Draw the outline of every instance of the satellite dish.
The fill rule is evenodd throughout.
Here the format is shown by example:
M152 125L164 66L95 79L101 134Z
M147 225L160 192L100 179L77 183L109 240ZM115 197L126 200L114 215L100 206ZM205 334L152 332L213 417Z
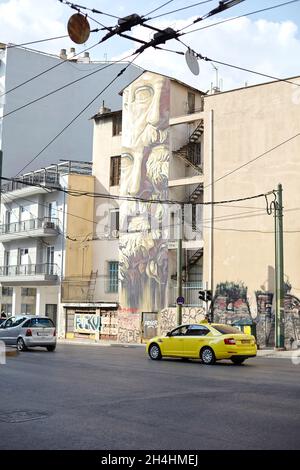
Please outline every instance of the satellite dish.
M185 57L187 65L191 72L195 75L199 75L200 70L198 60L196 54L190 49L188 49L185 54Z
M88 39L90 35L90 26L88 21L85 16L79 13L76 13L70 17L67 27L69 36L73 42L77 44L81 44L85 43Z

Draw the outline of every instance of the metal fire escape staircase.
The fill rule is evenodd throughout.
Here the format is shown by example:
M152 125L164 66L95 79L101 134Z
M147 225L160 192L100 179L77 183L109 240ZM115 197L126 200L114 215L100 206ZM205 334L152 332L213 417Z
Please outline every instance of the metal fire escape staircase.
M88 287L87 291L87 295L86 298L87 302L93 302L94 298L95 289L97 280L98 273L98 269L97 271L91 271L91 273Z
M194 169L199 174L203 173L201 164L200 159L200 153L197 152L199 145L201 137L204 131L204 123L202 119L197 127L189 137L187 143L183 146L177 150L172 153L182 159L186 164Z
M187 144L183 146L178 150L173 153L184 161L188 165L194 169L199 174L203 174L203 169L201 163L201 154L197 156L197 143L199 146L200 139L203 134L204 130L204 123L202 119L197 127L190 136ZM203 248L199 248L201 249L196 250L189 259L187 265L184 265L182 269L183 275L183 279L185 279L191 267L195 265L203 256ZM196 202L201 194L203 190L203 185L201 182L195 189L190 196L189 200L192 204ZM195 230L196 228L196 214L193 210L192 219L192 225ZM177 273L171 276L172 280L177 280Z

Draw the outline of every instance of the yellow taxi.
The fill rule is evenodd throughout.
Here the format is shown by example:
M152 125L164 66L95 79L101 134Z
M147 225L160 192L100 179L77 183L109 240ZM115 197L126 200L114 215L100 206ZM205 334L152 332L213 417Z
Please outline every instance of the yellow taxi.
M257 352L256 340L254 336L243 333L238 329L232 326L223 324L209 323L205 320L197 324L189 324L181 325L166 334L166 336L157 336L148 341L146 350L152 360L158 360L164 357L195 358L200 358L204 364L210 365L219 360L228 359L237 365L241 364L248 358L255 357Z

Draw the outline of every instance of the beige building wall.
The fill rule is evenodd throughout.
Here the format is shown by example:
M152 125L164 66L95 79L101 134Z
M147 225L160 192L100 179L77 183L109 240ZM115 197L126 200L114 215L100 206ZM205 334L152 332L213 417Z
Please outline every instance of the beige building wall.
M65 280L63 284L63 301L73 300L86 300L88 285L93 267L93 244L92 240L94 231L94 200L92 197L82 196L78 197L67 194L66 199L67 214L66 219L66 230L67 238L65 242ZM68 190L75 189L81 191L95 192L94 177L82 175L70 174L68 177ZM79 291L81 292L83 298L80 298ZM80 291L79 284L82 288Z
M211 142L210 137L213 129L214 139L213 165L214 195L215 201L248 197L277 189L278 182L283 185L285 278L292 286L291 293L300 298L300 189L299 185L300 173L300 136L291 140L283 145L279 145L300 132L300 103L297 98L295 86L282 82L275 82L205 97L205 154L204 166L205 188L205 200L210 201ZM215 206L214 213L213 273L214 287L221 282L243 282L248 289L251 311L255 315L257 309L255 297L255 291L259 290L274 291L274 216L267 215L265 198L246 201ZM211 260L210 249L210 210L207 206L204 211L205 241L205 279L208 280ZM237 171L233 171L254 158L258 159ZM276 146L279 147L259 158L258 157ZM267 197L270 203L273 199L273 195ZM211 115L213 111L213 126L211 126ZM292 79L299 83L300 79Z
M110 212L119 208L119 202L112 200L98 197L95 201L94 215L95 219L94 232L96 240L93 243L94 250L93 263L93 271L98 270L99 277L96 284L95 293L95 298L99 301L114 302L118 302L118 293L111 292L107 289L109 261L119 261L119 253L118 249L119 245L118 238L115 238L110 235ZM95 180L95 192L103 194L119 195L119 186L110 186L111 157L121 155L121 135L113 135L113 114L107 113L107 115L102 115L99 119L95 118L94 125L93 152L93 173Z

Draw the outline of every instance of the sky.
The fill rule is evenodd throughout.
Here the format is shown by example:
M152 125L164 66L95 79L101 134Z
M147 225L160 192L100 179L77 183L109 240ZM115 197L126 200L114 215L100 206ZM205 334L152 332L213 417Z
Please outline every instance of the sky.
M192 48L203 55L215 60L247 68L278 77L289 77L300 75L300 1L268 12L263 12L182 36L182 40ZM69 17L76 12L57 0L0 0L0 42L18 44L67 34L66 28ZM138 58L136 63L147 69L163 73L183 81L204 91L208 91L212 84L216 85L216 72L211 63L200 61L200 73L197 77L191 73L186 64L184 57L173 53L149 49ZM78 0L78 3L120 17L135 13L143 15L163 4L166 0L139 1L135 0ZM178 29L190 24L196 18L203 15L218 5L218 0L212 0L200 5L155 19L148 23L159 28L171 27ZM137 43L120 37L116 37L91 49L91 58L98 61L119 59L131 53L138 47ZM243 72L217 64L220 87L224 90L263 82L268 80L248 72ZM199 23L197 27L202 27L216 22L222 19L244 14L256 10L282 3L286 0L246 0L240 4L223 13ZM86 44L76 46L67 38L29 46L49 53L58 54L61 48L76 47L76 53L95 44L104 33L92 33ZM150 17L168 12L175 9L193 5L198 0L173 0L167 5L153 13ZM107 16L90 13L93 18L106 26L114 26L117 20ZM151 30L137 26L133 31L135 36L147 40L153 38ZM164 46L179 51L187 50L174 39ZM100 26L94 20L89 20L92 29ZM196 25L185 30L197 29Z

